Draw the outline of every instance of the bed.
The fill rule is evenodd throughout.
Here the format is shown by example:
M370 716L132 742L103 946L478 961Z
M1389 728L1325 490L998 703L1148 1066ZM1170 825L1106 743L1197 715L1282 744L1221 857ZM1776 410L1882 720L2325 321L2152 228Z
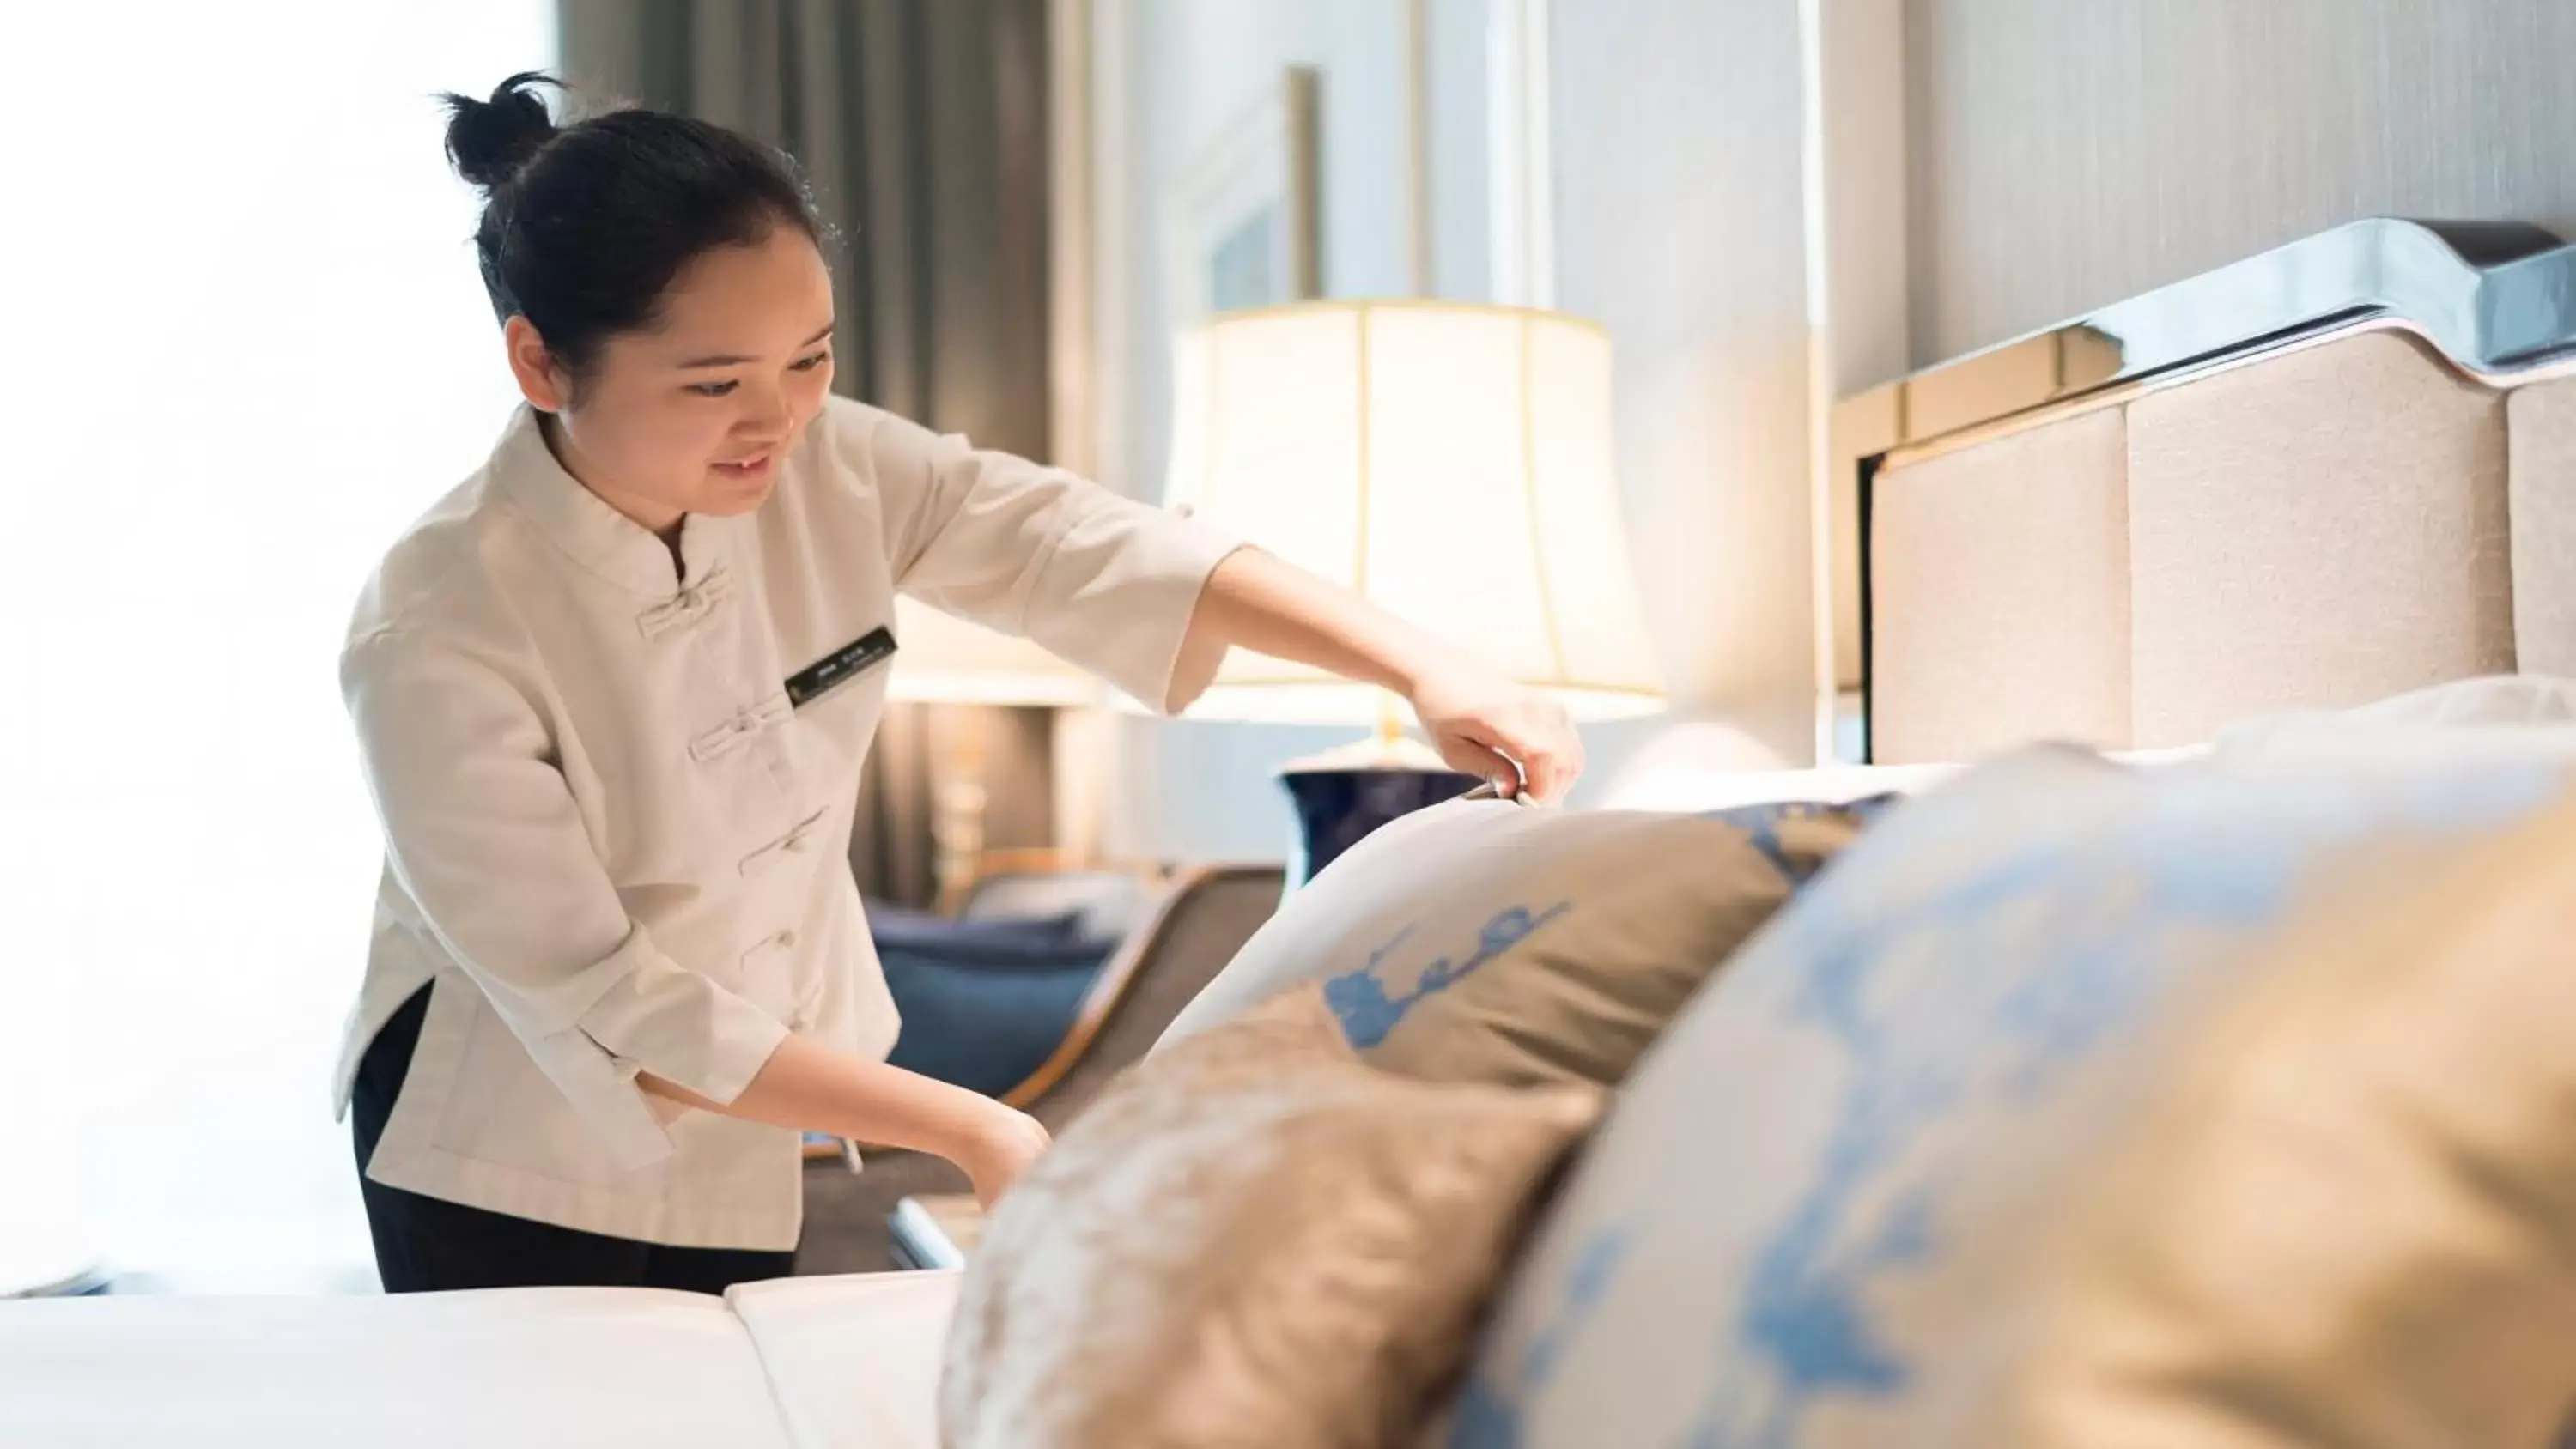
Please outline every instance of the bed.
M2231 724L2281 711L2347 707L2443 682L2504 673L2576 674L2576 250L2528 227L2371 222L2308 241L1844 402L1821 492L1821 703L1850 746L1828 772L1673 778L1646 804L1691 808L1917 788L1958 762L2037 738L2074 738L2117 751L2191 750ZM745 1288L720 1301L632 1291L547 1290L388 1300L93 1300L0 1307L0 1444L422 1442L910 1446L936 1443L932 1391L955 1278L934 1272L805 1279Z

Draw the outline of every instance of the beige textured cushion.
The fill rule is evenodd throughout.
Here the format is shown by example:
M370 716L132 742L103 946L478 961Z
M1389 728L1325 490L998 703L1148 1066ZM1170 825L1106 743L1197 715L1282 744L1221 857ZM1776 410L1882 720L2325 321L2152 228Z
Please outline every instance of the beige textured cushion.
M2513 671L2515 663L2504 403L2498 394L2460 378L2411 337L2377 331L2144 395L2128 407L2133 745L2151 748L2207 741L2229 724L2277 710L2346 707L2453 679Z
M1514 1084L1553 1081L1615 1085L1693 991L1786 900L1796 882L1858 833L1860 815L1843 807L1768 805L1701 816L1533 809L1498 801L1462 801L1409 815L1363 840L1292 898L1176 1020L1163 1042L1179 1041L1296 982L1320 980L1349 1041L1374 1065L1434 1080Z
M2521 388L2510 396L2510 511L2515 640L2518 666L2524 672L2576 676L2576 377Z
M1882 764L1971 761L2006 747L2043 740L2077 741L2103 748L2126 748L2131 738L2128 515L2123 414L2108 407L1884 472L1874 492L1872 758Z
M1344 1043L1317 990L1307 986L1143 1062L1117 1080L999 1205L960 1293L940 1388L944 1442L953 1449L1139 1449L1242 1445L1278 1449L1396 1444L1419 1425L1462 1365L1472 1329L1540 1182L1600 1109L1600 1093L1585 1086L1529 1090L1416 1083L1362 1065Z

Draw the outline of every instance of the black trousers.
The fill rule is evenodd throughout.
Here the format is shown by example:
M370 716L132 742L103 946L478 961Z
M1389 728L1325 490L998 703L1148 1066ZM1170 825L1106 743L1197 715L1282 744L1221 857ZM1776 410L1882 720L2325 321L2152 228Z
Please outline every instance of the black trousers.
M356 1079L351 1107L355 1153L380 1278L387 1293L526 1286L634 1286L719 1294L735 1283L792 1275L794 1252L679 1248L579 1231L437 1199L378 1184L364 1174L407 1074L427 1009L430 989L425 987L402 1006L368 1046Z

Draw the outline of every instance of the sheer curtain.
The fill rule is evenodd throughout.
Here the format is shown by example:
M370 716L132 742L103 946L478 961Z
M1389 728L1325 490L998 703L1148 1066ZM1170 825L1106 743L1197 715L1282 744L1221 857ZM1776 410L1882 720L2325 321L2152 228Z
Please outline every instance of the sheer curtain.
M0 306L0 754L0 1264L83 1242L130 1282L189 1292L372 1286L346 1136L329 1118L328 1076L363 956L379 847L335 681L335 654L356 589L400 528L480 462L513 399L469 247L476 197L444 169L436 90L486 91L506 73L553 63L551 0L250 0L222 6L169 2L20 7L1 50Z

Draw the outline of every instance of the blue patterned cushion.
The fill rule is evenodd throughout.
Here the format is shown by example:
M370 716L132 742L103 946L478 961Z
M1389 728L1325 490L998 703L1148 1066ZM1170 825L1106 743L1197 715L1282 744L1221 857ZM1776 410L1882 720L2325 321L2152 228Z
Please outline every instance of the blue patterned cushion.
M2565 761L2505 758L2358 770L2210 763L2139 775L2070 750L1999 761L1907 805L1857 845L1676 1022L1641 1064L1518 1268L1443 1436L1456 1449L2223 1444L2238 1446L2546 1443L2576 1389L2576 998L2576 803Z
M1184 1038L1294 984L1319 980L1349 1042L1375 1065L1435 1081L1616 1083L1687 998L1881 807L1792 804L1751 807L1702 816L1533 810L1508 802L1468 800L1422 810L1375 832L1300 890L1175 1022L1165 1041Z

